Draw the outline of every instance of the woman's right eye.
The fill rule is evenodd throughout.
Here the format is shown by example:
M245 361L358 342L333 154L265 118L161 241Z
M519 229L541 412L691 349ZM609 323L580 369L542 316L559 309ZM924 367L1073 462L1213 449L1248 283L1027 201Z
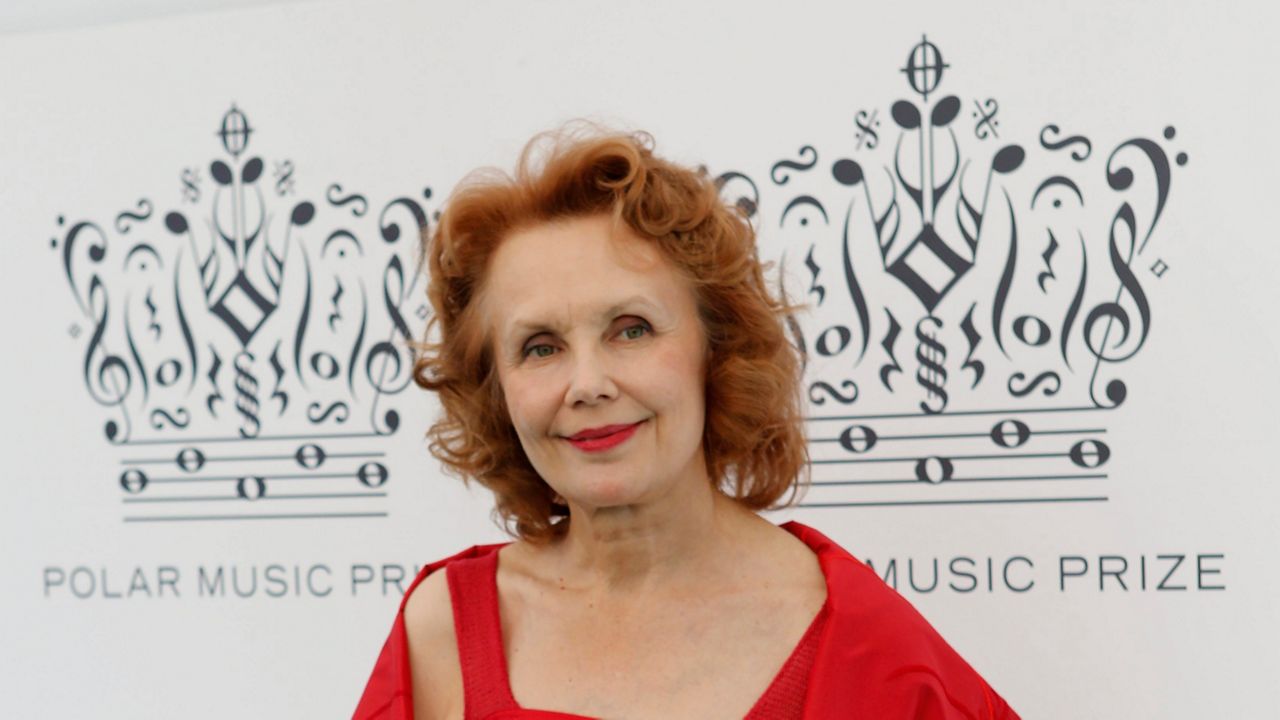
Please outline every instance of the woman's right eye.
M527 347L523 354L524 357L535 357L542 358L549 357L555 349L551 346L546 344L538 344ZM542 350L552 351L547 353L539 352Z

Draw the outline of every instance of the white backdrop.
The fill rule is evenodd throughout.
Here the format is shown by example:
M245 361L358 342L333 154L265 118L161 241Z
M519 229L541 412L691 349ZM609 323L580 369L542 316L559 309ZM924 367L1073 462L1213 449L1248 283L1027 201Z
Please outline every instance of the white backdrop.
M660 154L724 175L726 199L749 198L766 258L783 261L791 294L816 305L797 327L808 352L815 482L802 507L769 516L812 524L884 573L1025 718L1273 717L1270 692L1280 671L1275 470L1278 251L1268 210L1277 180L1271 8L1268 4L1079 3L699 4L312 2L3 38L0 47L0 205L7 260L3 265L5 473L0 691L6 716L346 717L354 707L407 582L421 565L472 544L506 539L488 520L489 495L439 474L421 440L436 405L405 380L397 317L415 334L423 326L412 248L415 208L429 221L454 182L476 165L510 166L527 137L579 115L655 134ZM202 276L194 259L213 253L220 271Z

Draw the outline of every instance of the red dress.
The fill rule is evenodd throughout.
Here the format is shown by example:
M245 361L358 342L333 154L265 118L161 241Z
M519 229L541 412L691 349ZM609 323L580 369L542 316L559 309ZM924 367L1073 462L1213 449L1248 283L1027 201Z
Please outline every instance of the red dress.
M815 529L793 521L781 525L817 553L829 589L826 602L802 640L745 720L822 719L1019 720L1017 715L899 594L883 582L873 571ZM589 720L580 715L520 708L511 695L501 637L496 588L497 551L506 543L475 546L424 567L405 593L390 634L381 651L353 717L357 720L413 720L412 683L403 617L405 602L414 589L429 573L446 566L463 673L466 720Z

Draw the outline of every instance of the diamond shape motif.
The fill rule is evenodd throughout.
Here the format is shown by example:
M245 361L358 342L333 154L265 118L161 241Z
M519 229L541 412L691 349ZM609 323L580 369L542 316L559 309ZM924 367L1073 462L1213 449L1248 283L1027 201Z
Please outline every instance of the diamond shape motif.
M948 246L938 235L931 224L926 224L909 246L888 268L888 272L907 285L930 313L960 277L972 267L972 261L964 259Z
M242 346L246 346L268 316L275 310L276 306L255 289L241 270L211 309L212 313L221 319L236 335Z

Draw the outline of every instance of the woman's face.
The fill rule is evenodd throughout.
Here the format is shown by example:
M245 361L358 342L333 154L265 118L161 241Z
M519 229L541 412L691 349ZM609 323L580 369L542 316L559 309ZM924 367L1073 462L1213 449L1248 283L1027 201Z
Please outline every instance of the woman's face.
M611 237L608 215L561 220L517 231L504 239L492 258L484 294L485 315L493 332L497 370L510 416L523 448L538 474L571 505L589 509L654 501L682 481L707 479L701 451L704 422L704 376L707 345L692 289L654 245L639 238L623 224ZM592 440L571 440L580 433L624 425L622 432Z

